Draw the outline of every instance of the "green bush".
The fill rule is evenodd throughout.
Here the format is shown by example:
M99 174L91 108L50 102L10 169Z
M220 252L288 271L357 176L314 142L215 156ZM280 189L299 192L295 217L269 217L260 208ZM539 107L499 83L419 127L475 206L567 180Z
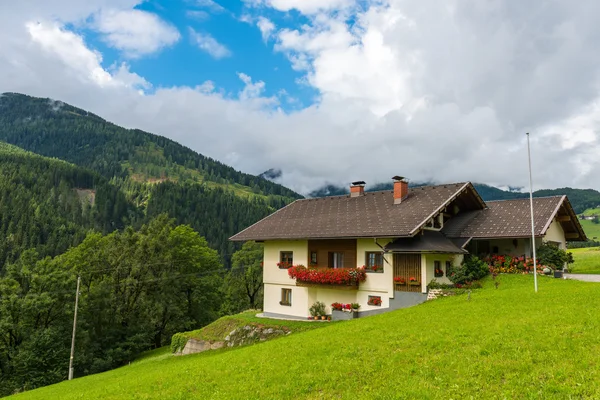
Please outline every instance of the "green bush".
M562 249L560 249L556 246L552 244L548 243L543 243L537 250L537 257L541 265L546 265L558 270L562 270L566 262L568 264L573 262L572 253L569 253Z
M464 285L483 278L484 277L489 274L489 267L487 263L475 256L472 256L465 259L461 265L453 268L452 272L448 278L456 285Z

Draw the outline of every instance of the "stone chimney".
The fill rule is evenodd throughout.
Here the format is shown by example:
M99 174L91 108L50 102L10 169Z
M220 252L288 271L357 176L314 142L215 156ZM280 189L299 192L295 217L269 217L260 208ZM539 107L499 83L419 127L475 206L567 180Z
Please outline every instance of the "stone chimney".
M408 181L403 177L399 176L395 176L392 178L394 181L394 204L400 204L404 200L405 200L408 195Z
M364 194L364 187L366 183L363 181L357 181L352 183L350 187L350 197L356 197L363 196Z

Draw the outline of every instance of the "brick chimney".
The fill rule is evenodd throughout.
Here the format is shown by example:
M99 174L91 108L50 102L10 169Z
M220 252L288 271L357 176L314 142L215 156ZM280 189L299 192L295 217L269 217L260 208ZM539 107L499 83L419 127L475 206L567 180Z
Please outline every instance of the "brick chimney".
M364 194L364 187L366 183L363 181L357 181L352 183L350 187L350 197L356 197L363 196Z
M400 204L404 200L405 200L408 195L408 184L407 180L403 177L399 176L395 176L392 178L394 181L394 204Z

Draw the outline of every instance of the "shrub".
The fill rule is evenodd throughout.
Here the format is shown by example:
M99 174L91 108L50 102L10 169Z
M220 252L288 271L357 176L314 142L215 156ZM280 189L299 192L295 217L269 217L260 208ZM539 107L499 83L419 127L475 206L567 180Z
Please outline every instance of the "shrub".
M454 266L451 274L448 278L456 285L457 284L463 285L483 278L489 273L489 267L487 263L475 256L467 257L460 266Z
M443 283L438 282L436 279L432 279L428 285L427 286L428 289L450 289L454 287L454 285L453 284Z
M317 316L324 316L326 315L325 308L326 307L324 303L319 301L318 301L314 303L313 304L309 309L310 314L314 317Z
M547 265L553 268L553 269L562 270L565 264L572 263L573 261L572 253L568 253L564 250L560 249L556 246L548 243L543 243L537 250L537 256L541 264Z

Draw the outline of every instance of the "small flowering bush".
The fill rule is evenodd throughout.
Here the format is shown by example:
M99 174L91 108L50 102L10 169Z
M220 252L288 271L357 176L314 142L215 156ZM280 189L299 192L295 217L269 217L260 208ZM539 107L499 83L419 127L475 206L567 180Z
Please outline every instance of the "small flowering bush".
M519 273L526 274L533 271L533 258L521 256L519 257L513 257L509 255L494 255L484 258L484 260L488 265L490 273L494 274L503 273ZM540 274L546 266L541 264L538 259L537 266L538 271Z
M366 273L364 268L324 268L312 267L308 268L299 264L288 269L288 274L291 278L301 282L322 284L343 285L355 285L366 280Z

